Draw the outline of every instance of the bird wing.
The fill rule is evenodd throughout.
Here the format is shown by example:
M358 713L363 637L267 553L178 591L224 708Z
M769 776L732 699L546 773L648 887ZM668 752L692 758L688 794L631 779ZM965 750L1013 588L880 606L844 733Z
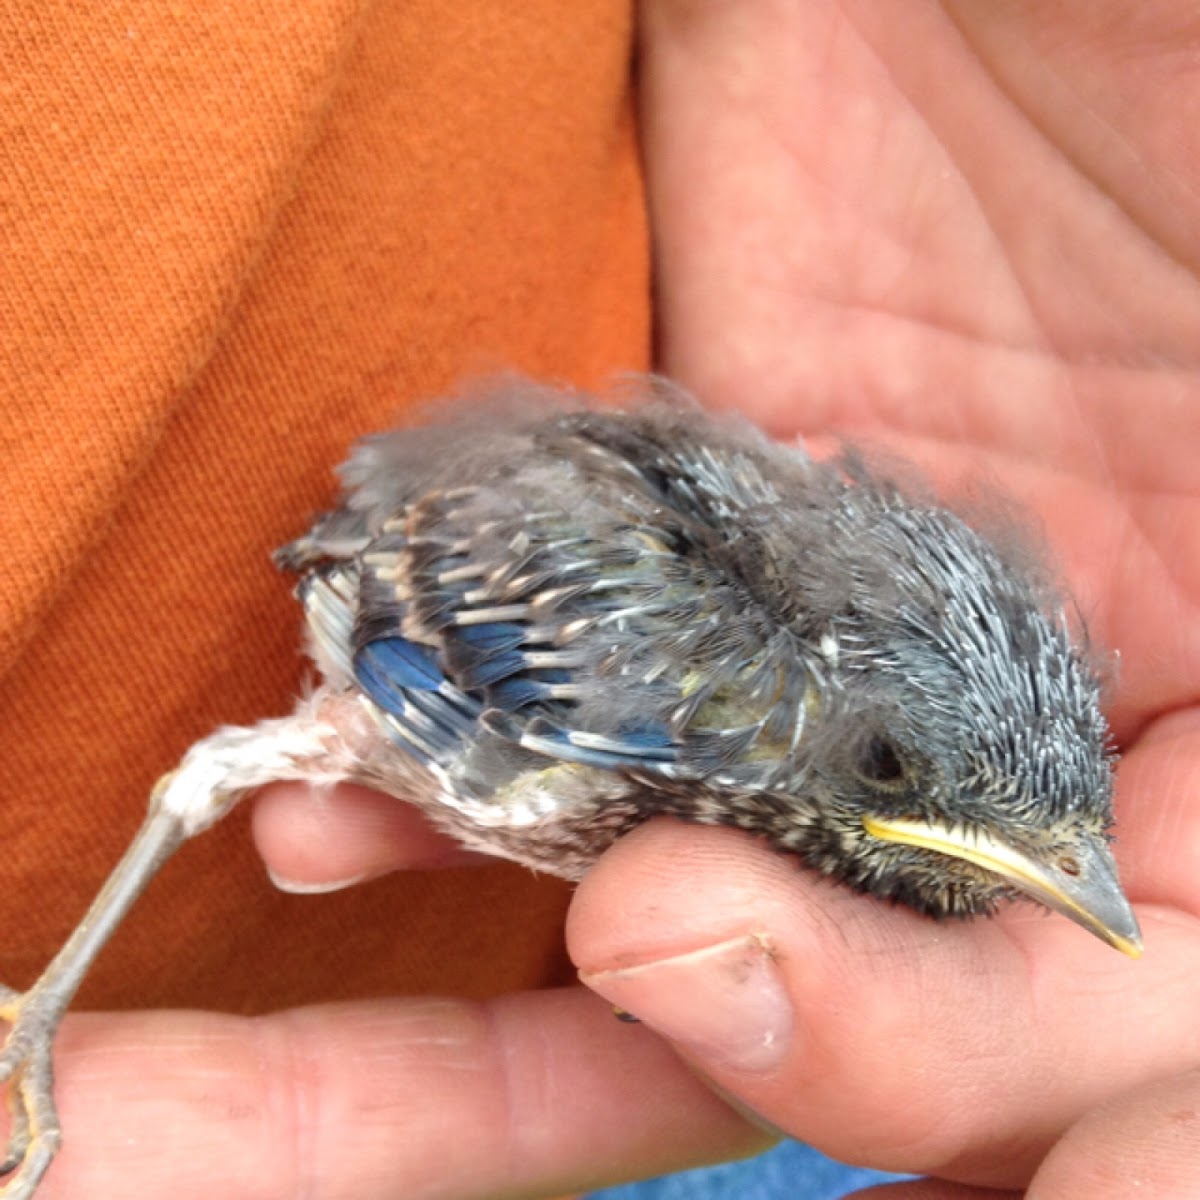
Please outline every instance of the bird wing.
M395 740L418 759L447 767L469 755L474 778L487 778L487 754L517 747L528 756L636 774L646 782L712 779L761 787L801 737L809 679L791 635L771 620L706 552L704 531L623 480L620 489L579 491L578 475L565 463L539 466L531 486L497 485L428 492L402 510L352 559L318 567L303 585L314 638L341 672L352 677L382 713Z
M280 562L299 570L315 657L327 677L362 688L399 745L418 759L483 782L471 789L479 796L501 763L509 776L555 761L635 774L652 786L682 780L766 789L781 770L795 771L796 750L822 674L823 659L801 643L776 602L788 596L786 564L771 560L770 538L761 536L781 507L776 483L785 476L808 475L807 459L734 426L722 439L704 438L700 413L668 404L643 415L588 411L497 422L484 437L475 424L393 433L363 443L342 473L349 486L343 504L280 554Z

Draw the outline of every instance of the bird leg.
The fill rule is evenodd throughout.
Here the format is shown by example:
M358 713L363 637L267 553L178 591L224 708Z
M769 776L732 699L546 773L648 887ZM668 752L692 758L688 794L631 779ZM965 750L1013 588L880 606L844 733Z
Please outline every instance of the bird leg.
M61 1131L53 1096L52 1043L64 1014L99 952L154 876L187 837L181 817L160 802L173 776L168 774L155 786L146 820L79 925L39 979L24 994L8 988L0 989L0 1018L11 1026L0 1053L0 1083L8 1083L12 1127L0 1173L16 1172L0 1190L1 1200L26 1200L31 1197L61 1145Z
M224 727L192 746L176 769L161 778L153 789L145 820L88 911L41 977L24 993L0 987L0 1018L11 1026L0 1052L0 1085L7 1084L13 1123L0 1173L11 1176L0 1189L0 1200L30 1200L59 1148L62 1136L53 1097L52 1044L59 1024L93 962L146 887L183 842L212 826L231 810L244 794L273 780L306 779L326 783L353 777L357 757L378 735L358 704L335 690L322 688L300 704L292 715L246 728Z

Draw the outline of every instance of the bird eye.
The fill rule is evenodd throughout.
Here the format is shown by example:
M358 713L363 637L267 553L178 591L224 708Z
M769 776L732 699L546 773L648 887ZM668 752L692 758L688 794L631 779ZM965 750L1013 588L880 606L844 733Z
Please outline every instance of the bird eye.
M858 773L866 782L883 787L896 786L903 782L907 774L905 764L894 744L890 740L875 734L865 742L862 748L857 766Z

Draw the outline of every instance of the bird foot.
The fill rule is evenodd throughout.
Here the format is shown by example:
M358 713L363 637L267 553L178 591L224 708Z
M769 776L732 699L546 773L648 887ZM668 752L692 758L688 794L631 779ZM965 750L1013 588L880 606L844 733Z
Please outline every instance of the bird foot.
M0 985L0 1019L11 1026L0 1052L0 1084L7 1085L12 1126L0 1167L0 1174L9 1176L0 1188L0 1200L30 1200L60 1147L62 1134L53 1098L52 1043L62 1013L56 997L34 988L24 994Z

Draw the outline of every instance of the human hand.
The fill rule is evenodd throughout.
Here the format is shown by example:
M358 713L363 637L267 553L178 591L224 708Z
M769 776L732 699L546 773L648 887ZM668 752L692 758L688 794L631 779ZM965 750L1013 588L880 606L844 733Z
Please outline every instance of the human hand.
M64 1023L55 1050L59 1110L69 1136L38 1194L39 1200L94 1195L267 1198L380 1196L486 1198L550 1196L750 1152L768 1141L715 1097L652 1032L614 1020L611 1007L579 987L513 995L482 1003L435 997L318 1006L251 1019L190 1012L73 1015ZM264 792L254 814L255 836L273 873L295 890L319 891L353 876L403 868L462 865L470 857L429 829L415 812L388 798L351 786L320 794L290 784Z
M771 895L768 866L728 868L728 839L688 889L725 917L693 932L693 948L726 933L766 930L803 1030L806 1053L765 1085L714 1072L719 1083L785 1129L853 1161L1013 1188L1037 1173L1038 1195L1128 1194L1077 1187L1084 1149L1102 1163L1165 1110L1159 1097L1192 1088L1200 1044L1188 1018L1200 996L1197 855L1200 844L1200 672L1200 313L1197 164L1187 112L1197 84L1177 69L1196 42L1171 5L883 6L865 3L700 5L682 2L646 5L642 79L664 369L711 401L744 410L783 436L857 435L919 461L945 485L985 477L1035 510L1098 641L1122 653L1111 719L1121 746L1117 853L1146 934L1146 959L1131 965L1019 910L988 926L928 929L914 941L871 905L825 915L803 879ZM594 897L614 862L606 860L581 892L574 918L633 894L644 907L617 926L628 940L583 963L593 969L686 948L684 901L672 907L646 876ZM1174 1159L1175 1178L1200 1178L1195 1147ZM949 1182L937 1196L967 1194ZM922 1183L889 1194L922 1195Z
M1160 1200L1189 1200L1196 1195L1197 1164L1196 1139L1197 1114L1200 1109L1200 1081L1195 1070L1153 1083L1104 1105L1081 1118L1051 1150L1024 1192L982 1190L941 1180L923 1180L866 1189L854 1194L853 1200L1021 1200L1074 1200L1082 1196L1102 1200L1124 1200L1131 1195L1144 1195Z

